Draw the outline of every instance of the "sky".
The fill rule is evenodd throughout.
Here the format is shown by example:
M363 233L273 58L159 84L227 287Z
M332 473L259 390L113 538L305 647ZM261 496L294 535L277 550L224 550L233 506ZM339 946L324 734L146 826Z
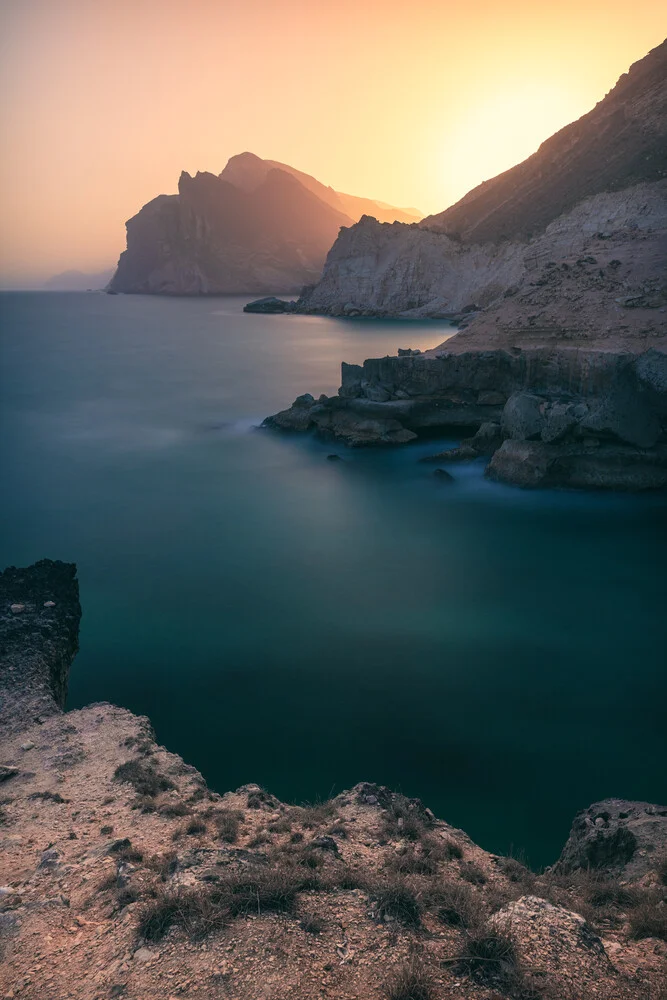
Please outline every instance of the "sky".
M92 272L113 265L125 244L124 222L158 193L175 193L180 170L220 172L230 156L246 150L293 165L341 191L417 208L425 214L441 211L477 184L527 157L547 136L593 107L631 65L664 39L667 29L664 0L542 0L465 0L93 0L0 0L0 213L0 285L23 287L70 267Z

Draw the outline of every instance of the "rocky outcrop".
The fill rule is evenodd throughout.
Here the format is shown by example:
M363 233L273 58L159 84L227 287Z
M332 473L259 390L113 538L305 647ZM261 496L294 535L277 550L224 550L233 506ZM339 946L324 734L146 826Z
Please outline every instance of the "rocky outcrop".
M294 301L286 301L273 296L269 296L255 300L245 305L243 311L247 313L274 314L287 313L294 312L296 304Z
M606 875L621 876L630 881L636 881L655 870L656 863L667 862L667 807L644 802L636 802L617 799L607 799L593 804L575 816L568 840L556 865L556 870L565 873L591 869Z
M342 226L351 225L359 216L354 213L354 198L342 195L284 164L263 160L248 153L232 158L219 176L209 173L181 174L177 195L159 195L127 222L127 249L122 253L108 290L114 292L191 295L233 293L276 293L297 291L319 279L326 254ZM390 217L396 214L388 205L377 214Z
M70 712L62 711L69 661L76 649L79 613L75 567L46 560L26 569L11 569L2 574L2 643L9 658L12 710L17 724L3 732L0 821L0 984L3 996L36 1000L84 1000L106 997L236 996L249 1000L360 998L386 1000L399 981L428 1000L488 1000L489 996L640 999L658 995L666 949L663 839L656 824L666 811L643 803L598 803L577 818L557 871L537 875L512 858L491 855L416 799L365 781L327 801L304 807L286 805L254 783L222 794L210 790L199 772L156 742L149 720L103 702ZM608 835L612 847L579 848ZM45 603L57 618L42 618Z
M465 434L461 447L424 459L442 462L491 456L487 474L493 478L525 487L553 486L639 490L667 487L667 381L664 372L667 355L654 349L637 356L630 353L546 349L449 352L446 347L437 354L408 354L364 361L363 366L342 364L342 384L336 397L301 395L290 408L266 419L265 426L294 431L311 430L353 446L407 443L435 430Z
M0 574L0 731L6 735L39 718L44 718L64 709L66 699L70 666L78 650L78 635L81 612L75 565L57 561L43 560L26 569L8 568Z

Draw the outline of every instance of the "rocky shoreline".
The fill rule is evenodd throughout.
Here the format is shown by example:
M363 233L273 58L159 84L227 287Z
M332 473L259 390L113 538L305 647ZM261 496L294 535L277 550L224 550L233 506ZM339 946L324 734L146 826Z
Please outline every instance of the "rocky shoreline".
M302 395L287 409L265 419L264 426L290 431L314 431L350 446L408 444L422 435L438 432L462 435L461 447L433 457L446 462L489 457L487 475L505 482L526 487L552 486L639 490L667 487L667 354L655 348L639 354L569 348L520 350L452 351L447 342L438 352L402 352L402 356L368 360L361 366L342 364L342 384L336 397Z
M667 988L667 807L614 799L594 804L577 815L558 863L538 875L517 860L486 853L462 831L435 817L420 801L365 782L327 801L307 806L289 806L254 784L221 795L210 790L197 770L156 743L148 720L103 702L70 712L62 711L69 667L76 650L80 610L75 566L44 560L32 567L0 573L2 649L0 724L2 731L0 831L0 932L2 997L26 1000L161 1000L179 997L212 1000L315 1000L454 1000L661 1000Z

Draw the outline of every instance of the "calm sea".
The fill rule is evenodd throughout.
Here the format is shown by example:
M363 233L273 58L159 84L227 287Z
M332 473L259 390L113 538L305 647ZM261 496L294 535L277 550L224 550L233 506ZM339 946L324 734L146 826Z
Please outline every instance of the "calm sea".
M0 296L2 331L2 563L24 565L45 556L78 563L83 609L80 652L71 672L69 707L106 699L151 717L160 741L198 767L220 792L254 780L284 799L303 802L369 779L420 797L436 812L492 851L524 850L534 866L554 861L577 810L606 795L665 802L667 622L664 587L667 541L664 499L522 491L485 482L481 463L451 467L456 483L442 486L416 458L442 445L433 441L402 449L350 451L306 437L290 437L256 429L261 420L304 391L334 393L339 383L339 363L440 343L452 330L436 325L243 315L241 298L167 299L89 294L15 294ZM346 461L326 461L334 450Z

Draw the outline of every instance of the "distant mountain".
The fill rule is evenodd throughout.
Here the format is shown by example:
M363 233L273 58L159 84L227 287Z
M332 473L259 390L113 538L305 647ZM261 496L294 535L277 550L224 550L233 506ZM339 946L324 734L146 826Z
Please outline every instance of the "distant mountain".
M255 190L266 177L270 169L278 169L288 172L303 184L310 191L332 207L348 216L356 222L364 215L372 216L381 222L392 222L417 223L424 215L416 208L397 208L384 202L342 193L326 186L310 175L278 161L264 160L248 151L230 158L220 177L247 191Z
M418 217L376 202L339 193L296 169L246 153L231 158L219 177L211 173L181 174L177 195L159 195L127 222L127 249L122 253L110 286L111 291L156 294L291 293L319 279L327 252L343 226L350 226L365 212L374 211L377 217L417 221Z
M75 291L98 290L104 289L114 275L115 269L111 268L97 273L88 273L77 270L67 270L48 279L43 285L44 290L57 291Z

